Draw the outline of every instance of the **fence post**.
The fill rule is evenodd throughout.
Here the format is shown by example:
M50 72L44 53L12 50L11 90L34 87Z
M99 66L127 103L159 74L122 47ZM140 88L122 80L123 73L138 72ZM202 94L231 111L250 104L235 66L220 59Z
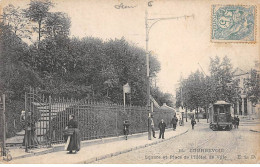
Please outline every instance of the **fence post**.
M116 134L118 137L118 110L116 110Z
M1 148L0 152L0 156L4 156L3 153L4 153L3 140L3 135L4 137L3 132L3 127L2 129L3 125L2 127L4 118L3 115L3 107L2 109L3 105L3 101L1 100L3 100L1 96L0 98L0 131L1 129L0 136L0 150Z
M25 92L25 137L24 135L25 140L24 138L25 144L25 152L28 152L28 118L27 103L27 92Z
M6 156L6 150L5 152L6 142L5 144L6 140L6 123L5 119L6 121L5 112L5 94L2 95L3 109L3 126L4 124L3 129L4 133L3 134L3 155Z
M51 115L51 96L49 96L49 147L51 147L52 139L52 128Z

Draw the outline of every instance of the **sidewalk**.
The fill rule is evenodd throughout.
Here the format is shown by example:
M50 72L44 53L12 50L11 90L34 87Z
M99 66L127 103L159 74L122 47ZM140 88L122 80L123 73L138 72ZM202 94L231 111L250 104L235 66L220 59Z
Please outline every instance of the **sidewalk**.
M87 163L91 163L95 161L107 158L118 155L123 153L142 148L162 142L173 138L183 134L187 132L190 127L187 123L185 126L177 126L176 132L171 129L167 129L165 133L165 139L158 139L159 131L156 132L156 138L152 138L152 140L148 140L147 133L135 134L129 136L128 140L124 140L124 136L114 137L94 140L86 141L82 141L82 146L80 151L76 154L67 154L67 151L63 151L64 147L64 144L58 145L50 149L44 148L38 149L31 153L25 153L24 149L20 149L10 150L14 160L7 162L3 162L10 164L50 164Z

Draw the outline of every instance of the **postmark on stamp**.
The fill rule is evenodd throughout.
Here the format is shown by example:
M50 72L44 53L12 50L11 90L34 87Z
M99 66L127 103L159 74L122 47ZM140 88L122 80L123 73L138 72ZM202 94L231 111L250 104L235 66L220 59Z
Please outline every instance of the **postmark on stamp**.
M212 9L211 36L211 41L214 42L245 42L252 43L256 42L256 6L252 5L246 5L248 6L240 5L212 5Z

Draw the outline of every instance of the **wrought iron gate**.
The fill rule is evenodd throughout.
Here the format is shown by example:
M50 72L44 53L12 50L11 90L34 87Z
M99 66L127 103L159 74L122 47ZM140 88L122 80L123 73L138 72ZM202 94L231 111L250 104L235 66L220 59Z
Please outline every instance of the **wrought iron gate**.
M28 148L32 148L36 147L40 144L43 145L48 145L48 143L49 139L45 140L44 137L49 126L48 127L49 122L48 117L49 119L49 114L51 114L48 103L48 99L43 96L39 96L36 90L31 88L30 89L29 93L25 92L25 111L23 116L24 118L24 122L25 136L23 141L23 145L25 146L26 151L28 151Z
M29 91L25 93L25 103L24 122L25 136L23 141L23 145L24 145L27 152L29 148L34 148L39 146L45 146L50 147L52 143L56 142L52 139L55 137L55 130L53 130L53 125L52 121L56 116L58 112L64 111L67 107L78 104L78 102L74 100L56 99L52 100L51 96L47 96L41 93L34 88L30 88ZM64 126L68 121L64 117ZM59 139L62 140L64 139Z

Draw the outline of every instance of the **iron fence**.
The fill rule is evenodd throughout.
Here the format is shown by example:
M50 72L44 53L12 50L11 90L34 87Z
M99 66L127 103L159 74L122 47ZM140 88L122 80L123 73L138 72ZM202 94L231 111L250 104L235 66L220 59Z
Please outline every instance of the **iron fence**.
M6 152L5 150L6 148L5 142L6 140L6 129L5 114L5 95L4 93L1 97L0 95L0 156L5 156Z
M52 134L51 139L52 143L64 143L63 135L63 131L67 125L69 119L69 115L71 114L75 115L76 119L78 122L82 140L88 140L101 138L115 136L123 135L123 121L127 119L129 120L130 124L129 130L130 134L145 132L147 132L148 128L147 124L148 114L146 107L134 106L127 105L124 109L123 105L104 103L100 103L88 100L82 101L79 103L68 107L64 110L58 113L51 119L52 123L51 122L52 127L50 128L51 132L50 134L48 131L47 135ZM158 125L160 120L164 119L169 126L172 116L174 115L173 111L160 111L158 110L153 113L155 125ZM64 103L58 103L62 106L68 103L66 100ZM55 105L57 103L54 101Z
M79 125L79 129L81 133L81 140L88 140L123 135L123 121L127 119L129 120L130 124L129 130L131 134L144 132L148 132L148 112L146 107L134 106L128 105L124 106L119 104L103 103L92 100L86 99L77 100L73 99L57 98L52 98L51 96L47 96L42 95L34 89L31 88L29 93L25 93L25 137L24 144L27 148L25 149L32 148L38 144L50 146L52 144L64 143L63 132L68 123L70 114L74 114ZM158 125L160 120L163 118L168 126L175 112L171 111L163 111L156 109L154 113L153 113L155 125Z

